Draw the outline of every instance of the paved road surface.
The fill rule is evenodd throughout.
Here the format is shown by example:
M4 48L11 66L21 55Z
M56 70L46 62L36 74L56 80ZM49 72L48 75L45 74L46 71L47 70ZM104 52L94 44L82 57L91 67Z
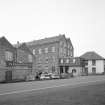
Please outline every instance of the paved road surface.
M48 96L50 93L50 99L55 99L54 98L55 95L56 98L56 94L58 97L58 94L63 95L64 95L63 97L63 98L67 96L64 96L68 94L64 94L67 93L71 90L68 89L82 86L87 86L93 84L98 84L104 82L105 82L105 76L85 76L87 77L83 76L85 77L78 77L69 79L55 80L39 81L30 82L18 83L2 84L0 84L0 105L33 105L31 104L38 105L39 102L39 105L45 105L43 104L42 104L44 100L45 103L46 103L45 101L50 101L48 100ZM58 100L56 103L56 105L58 101L59 104L60 100ZM40 104L40 100L42 100L42 101ZM63 92L63 94L59 94L61 93ZM53 98L51 98L52 95L53 97ZM25 103L25 104L22 103L26 102ZM51 102L53 102L52 100ZM50 105L49 103L48 105Z
M28 82L14 83L4 84L0 84L0 96L3 95L9 94L20 93L25 92L38 90L43 89L56 87L67 86L83 85L88 83L89 84L95 82L101 81L105 81L105 75L103 76L87 76L79 77L68 79L54 80L38 81Z

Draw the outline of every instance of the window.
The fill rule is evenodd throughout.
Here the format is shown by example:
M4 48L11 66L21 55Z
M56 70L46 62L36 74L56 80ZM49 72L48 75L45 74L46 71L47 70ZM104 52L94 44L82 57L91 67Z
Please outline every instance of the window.
M71 45L70 49L72 50L73 47Z
M42 52L42 49L39 49L39 54L43 53Z
M71 57L73 57L73 52L71 50Z
M28 58L29 62L32 62L32 55L28 55Z
M63 59L62 60L61 58L60 63L63 63Z
M92 68L92 74L96 74L96 68Z
M46 63L48 63L48 57L46 57L45 60Z
M69 63L69 59L66 59L66 63Z
M68 56L70 56L70 50L68 50Z
M88 68L86 67L84 72L87 74L88 74Z
M95 66L96 64L96 60L92 60L92 65Z
M88 60L85 60L85 64L87 67L88 64Z
M75 61L77 60L73 59L73 63L77 62Z
M1 65L5 65L5 64L4 60L1 59L0 63Z
M76 69L72 69L72 73L76 73Z
M48 53L48 48L45 48L45 53Z
M53 55L52 58L53 62L55 62L55 57Z
M48 70L48 66L45 66L45 69ZM46 72L48 72L47 70Z
M37 60L40 65L41 62L41 58L38 58Z
M52 73L56 72L55 71L55 66L52 66Z
M35 55L35 49L33 49L33 55Z
M5 59L8 61L12 61L13 59L13 53L8 51L6 51L5 54Z
M52 47L52 52L55 52L55 47Z

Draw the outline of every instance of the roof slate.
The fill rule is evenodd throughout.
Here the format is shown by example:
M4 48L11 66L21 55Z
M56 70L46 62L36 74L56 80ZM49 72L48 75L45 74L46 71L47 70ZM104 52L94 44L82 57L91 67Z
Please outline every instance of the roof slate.
M14 48L12 44L11 44L4 36L0 38L0 45L3 46L7 47Z
M63 38L65 38L65 35L61 35L57 36L48 38L40 39L41 40L36 40L29 42L25 43L29 46L32 45L40 45L48 43L51 43L59 41Z
M87 60L104 60L105 58L96 53L97 52L91 51L93 52L87 52L79 57L82 58L83 58Z

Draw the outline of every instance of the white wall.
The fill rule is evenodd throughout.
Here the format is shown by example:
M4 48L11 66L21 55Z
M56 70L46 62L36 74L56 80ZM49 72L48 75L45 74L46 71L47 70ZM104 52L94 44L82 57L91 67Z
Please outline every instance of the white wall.
M100 73L104 72L104 60L97 60L96 63L96 73Z
M92 72L92 68L95 67L96 69L96 73L103 73L104 71L104 60L96 60L96 65L94 67L92 64L92 60L90 60L89 59L88 64L87 66L84 66L88 68L88 73L91 74Z

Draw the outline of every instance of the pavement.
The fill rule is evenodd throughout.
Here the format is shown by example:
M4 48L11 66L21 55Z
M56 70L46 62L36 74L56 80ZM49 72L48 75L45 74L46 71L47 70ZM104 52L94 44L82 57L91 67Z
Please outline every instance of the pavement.
M70 87L75 86L87 85L100 82L105 82L105 75L102 76L88 76L76 77L68 79L62 79L52 80L38 81L26 82L16 83L0 84L0 96L8 95L12 94L16 94L29 92L34 91L43 90L51 88L59 87L72 86Z

